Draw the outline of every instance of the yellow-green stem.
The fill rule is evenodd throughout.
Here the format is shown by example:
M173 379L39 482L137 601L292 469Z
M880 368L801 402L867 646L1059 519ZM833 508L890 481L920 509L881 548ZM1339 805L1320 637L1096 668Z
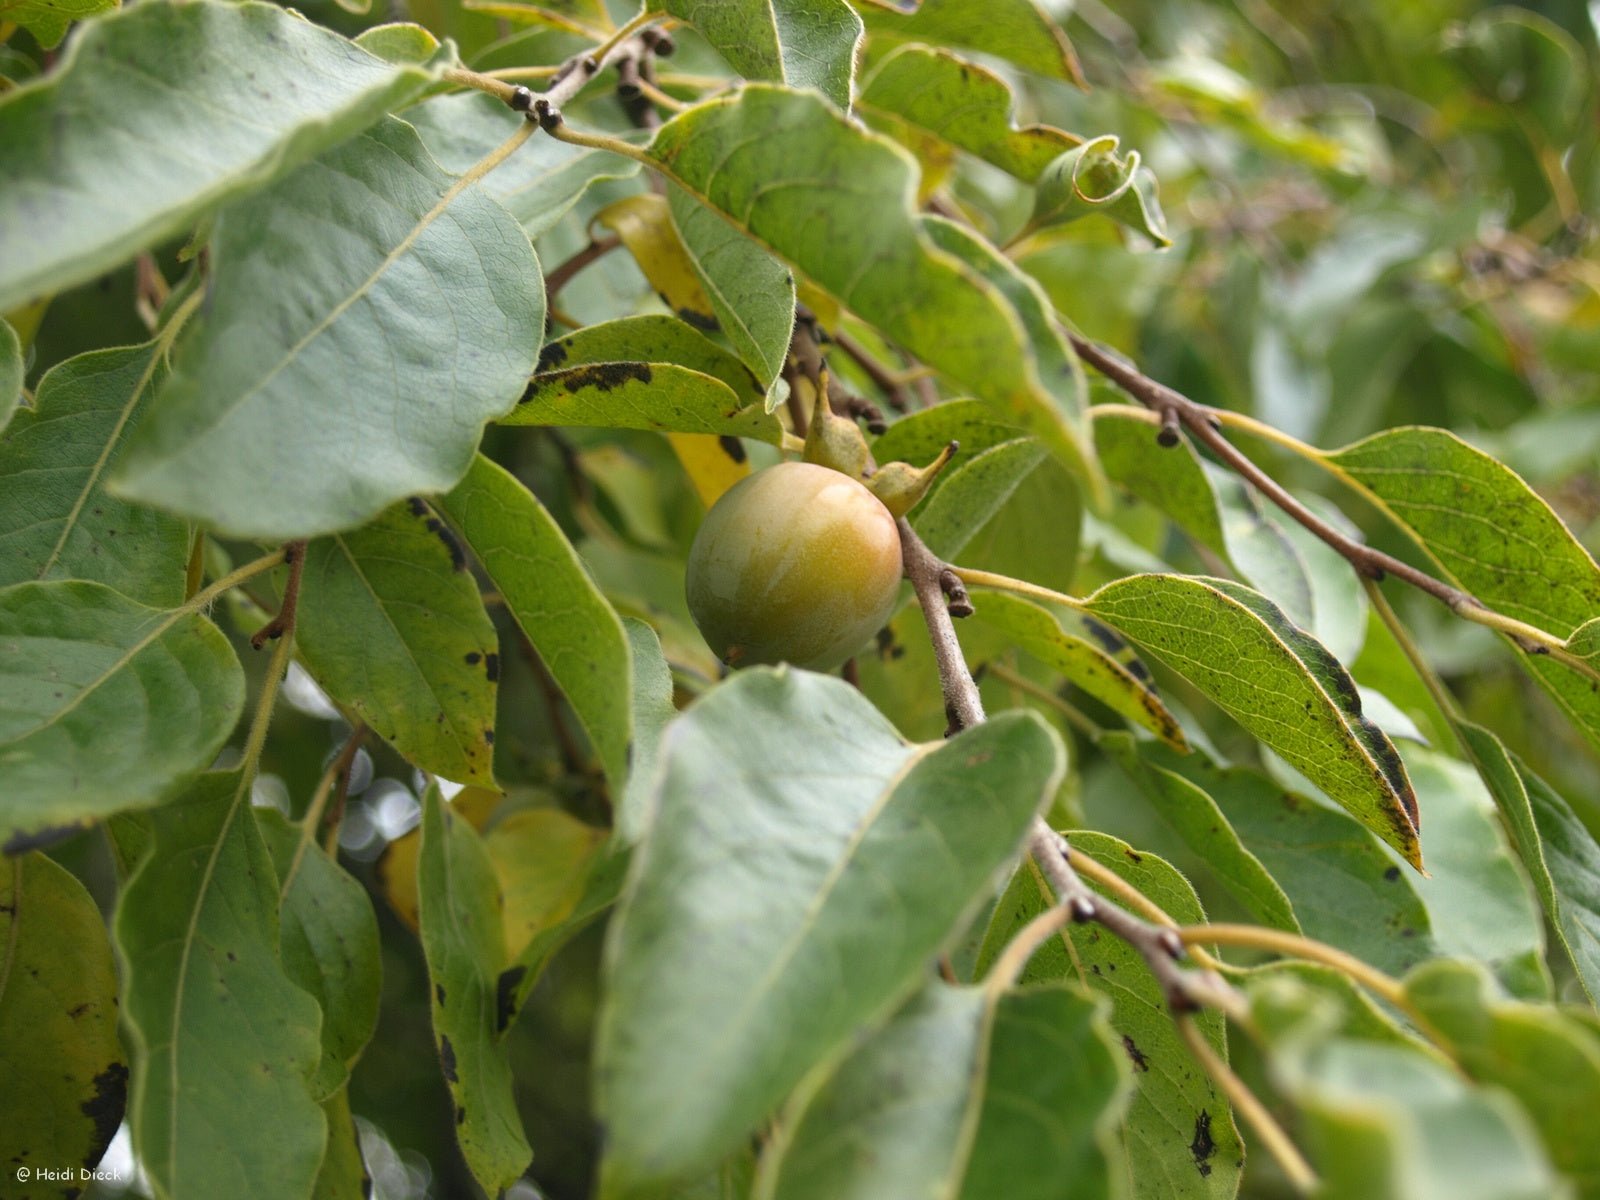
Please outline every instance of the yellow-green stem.
M1256 1095L1219 1055L1188 1013L1179 1013L1173 1016L1179 1032L1192 1055L1227 1097L1234 1111L1242 1116L1297 1191L1309 1195L1317 1185L1316 1174L1293 1142Z
M1085 607L1082 600L1048 588L1001 574L952 565L951 569L957 577L970 586L986 587L1072 608L1083 612Z

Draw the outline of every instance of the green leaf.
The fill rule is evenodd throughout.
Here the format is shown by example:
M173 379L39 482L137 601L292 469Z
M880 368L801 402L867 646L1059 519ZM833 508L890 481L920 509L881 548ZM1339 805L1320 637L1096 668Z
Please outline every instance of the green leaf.
M0 5L0 20L12 22L31 33L42 49L53 50L64 38L68 29L74 22L117 7L118 0L8 0Z
M787 268L707 207L698 203L677 187L667 189L671 216L713 308L718 323L743 362L750 368L763 388L770 388L786 360L795 318L795 282Z
M1061 154L1039 177L1034 214L1027 228L1034 232L1062 225L1098 212L1147 237L1159 247L1171 246L1165 217L1158 200L1156 177L1142 165L1140 155L1134 149L1119 155L1119 139L1114 135L1101 135Z
M347 1087L342 1087L322 1103L322 1107L328 1130L328 1144L312 1193L312 1200L369 1200L372 1193L372 1180L366 1169L360 1149L358 1133L351 1110Z
M1594 666L1600 667L1600 616L1586 622L1573 632L1568 639L1566 647L1570 653L1584 659Z
M764 408L765 391L747 366L678 318L661 315L624 318L587 327L547 344L519 404L499 422L506 425L587 426L746 437L776 445L782 441L782 425Z
M1334 997L1300 987L1264 989L1251 995L1258 1026L1267 1032L1273 1076L1297 1107L1302 1141L1322 1182L1318 1194L1334 1200L1555 1200L1570 1194L1550 1166L1527 1115L1501 1090L1476 1088L1433 1058L1395 1045L1327 1036L1337 1020ZM1279 1012L1262 1011L1275 1002Z
M1148 671L1135 656L1125 661L1113 655L1112 648L1127 650L1126 643L1100 624L1079 617L1076 623L1084 632L1099 640L1099 644L1064 628L1062 617L1039 605L1004 593L984 591L974 605L977 618L1007 635L1009 642L1062 674L1070 682L1126 718L1147 729L1182 753L1189 748L1179 723L1158 696Z
M818 90L840 109L849 109L856 45L862 34L862 21L844 0L648 0L648 7L689 22L743 77Z
M782 440L782 425L761 407L741 407L738 397L718 378L671 363L635 361L601 361L541 371L530 380L520 405L500 421L506 425L589 426L750 438L776 445Z
M1576 1184L1578 1195L1591 1199L1600 1195L1600 1144L1592 1135L1592 1114L1600 1108L1600 1034L1552 1007L1504 1000L1481 970L1447 959L1421 966L1406 979L1406 993L1433 1031L1444 1036L1451 1054L1475 1081L1506 1088L1531 1116L1556 1167Z
M571 705L597 753L613 787L621 787L627 777L633 671L628 640L618 616L590 578L582 562L551 515L516 478L486 458L479 455L458 487L437 501L439 509L461 537Z
M1249 589L1225 580L1138 574L1107 585L1083 602L1085 610L1107 622L1179 673L1420 869L1415 797L1398 755L1383 732L1361 715L1359 696L1347 672L1319 643L1287 621L1275 606Z
M799 1107L763 1162L757 1195L762 1200L909 1200L929 1196L1044 1198L1059 1195L1063 1180L1071 1180L1074 1198L1115 1196L1113 1177L1126 1170L1114 1133L1127 1094L1125 1058L1110 1036L1099 1003L1067 987L1049 985L1012 992L993 987L953 987L930 982L885 1026L854 1051Z
M1072 926L1036 953L1022 976L1025 982L1071 980L1112 998L1111 1025L1133 1067L1134 1098L1123 1123L1131 1195L1231 1200L1238 1188L1244 1152L1227 1102L1191 1057L1171 1019L1163 994L1135 949L1092 926ZM1072 848L1111 868L1182 924L1202 923L1206 917L1189 883L1163 860L1103 834L1071 833ZM1027 921L1057 901L1032 860L1022 863L994 911L978 957L978 970L987 971L1011 938ZM1195 1022L1220 1055L1227 1056L1224 1022L1218 1012L1197 1013Z
M202 3L134 5L90 23L71 42L53 72L0 97L0 176L9 182L0 201L0 242L9 247L0 280L0 312L92 278L147 247L183 233L201 216L229 200L260 187L355 133L424 89L434 72L385 63L337 36L274 5Z
M867 0L861 11L873 44L912 42L974 50L1000 58L1038 74L1084 86L1083 78L1075 55L1065 34L1040 5L1030 0L992 0L978 7L964 0L923 0L913 13L891 0Z
M1097 739L1097 746L1108 753L1145 794L1151 804L1185 844L1215 870L1217 880L1263 925L1296 933L1302 931L1289 897L1256 855L1247 848L1214 799L1197 784L1142 757L1136 740L1128 733L1113 730Z
M511 1069L504 1049L497 1045L500 977L506 962L495 869L475 829L442 801L437 785L430 785L424 796L418 875L421 936L428 969L433 1025L443 1073L453 1101L456 1138L473 1177L491 1195L497 1195L521 1177L532 1156L515 1103Z
M21 400L25 381L25 362L23 350L16 332L9 322L0 318L0 433L5 430Z
M1002 253L964 226L937 216L920 217L921 228L938 248L959 258L1003 294L1023 323L1031 361L1053 402L1049 408L1030 407L1022 414L1029 427L1069 469L1085 480L1097 494L1105 487L1092 451L1092 437L1085 413L1087 380L1042 287L1015 267Z
M440 172L411 128L391 118L374 126L273 187L233 206L219 218L211 243L212 274L204 314L179 348L172 376L128 447L115 487L128 496L195 516L230 534L284 540L351 528L407 495L448 490L468 468L485 422L507 410L525 385L543 332L544 306L538 264L525 234L498 204Z
M684 111L659 130L649 154L673 180L803 273L834 299L916 355L1041 436L1070 467L1089 461L1073 413L1080 378L1045 377L1014 299L1026 297L1035 318L1044 304L1019 272L996 252L964 238L962 258L939 249L915 210L915 165L906 153L888 140L862 130L815 96L757 84Z
M1389 973L1399 975L1434 952L1430 913L1419 892L1424 881L1398 866L1391 855L1359 821L1341 811L1287 790L1259 771L1216 765L1201 750L1183 758L1146 750L1146 759L1191 781L1214 801L1249 851L1259 859L1289 899L1303 931L1309 936L1336 946Z
M186 521L118 500L107 493L103 482L122 454L124 439L143 417L150 397L165 375L155 343L139 347L96 351L63 362L43 376L34 408L20 411L0 436L0 476L29 479L29 485L0 490L0 585L28 580L73 577L100 581L143 603L164 607L182 602L190 532Z
M1386 431L1323 457L1326 464L1366 494L1465 590L1489 607L1565 639L1600 610L1600 568L1544 500L1510 469L1445 430L1410 426ZM1524 664L1595 745L1600 747L1600 693L1593 681L1544 656L1525 657Z
M548 343L540 354L539 371L596 363L658 362L675 364L719 381L735 394L739 406L765 406L766 390L752 370L736 357L679 318L660 314L644 314L590 325Z
M1495 799L1554 932L1571 961L1581 985L1593 1003L1600 1003L1600 847L1564 798L1511 753L1487 729L1465 722L1456 724L1480 774Z
M987 161L1026 183L1033 183L1059 155L1083 142L1078 136L1047 125L1016 126L1011 122L1015 96L1001 76L947 51L914 44L893 51L880 62L863 85L858 105L870 121L886 124L891 133L896 122L903 122Z
M322 1011L322 1061L313 1083L314 1093L326 1104L342 1093L350 1072L376 1028L381 987L382 950L376 918L366 889L316 844L275 810L257 807L255 817L280 881L280 951L288 978L316 999ZM345 1123L350 1122L346 1100Z
M158 610L141 605L96 582L23 583L0 590L0 772L7 784L0 805L0 839L156 803L184 776L208 766L229 735L243 707L245 679L227 638L205 617L190 609ZM113 729L137 731L136 736L105 737Z
M664 655L659 637L649 624L634 618L623 619L633 666L631 740L626 788L614 812L614 828L616 835L623 843L633 845L642 836L649 814L650 790L654 785L662 738L667 724L677 713L673 698L673 684L670 667Z
M20 1169L75 1169L97 1164L119 1126L125 1109L128 1072L117 1033L117 975L105 926L94 900L72 874L38 851L0 860L0 945L6 948L0 963L0 1072L14 1084L0 1092L0 1156L5 1163L8 1196ZM24 1182L21 1193L34 1194Z
M374 731L420 769L457 782L493 785L493 732L499 667L496 634L458 544L426 503L415 498L356 530L313 540L307 546L296 629L297 645L311 674L334 699L354 710Z
M948 560L958 556L970 540L1006 505L1021 484L1039 465L1047 453L1034 438L1021 438L969 454L960 451L953 465L941 473L939 487L914 510L911 519L912 525L934 553Z
M152 813L151 850L122 892L114 929L125 967L125 1013L135 1047L134 1087L130 1109L134 1151L160 1196L206 1194L267 1200L310 1193L324 1150L326 1126L310 1089L320 1057L318 1005L290 977L280 959L279 883L249 808L250 781L237 771L201 774L178 799Z
M561 219L590 187L600 182L633 178L640 169L639 164L608 151L577 147L550 137L534 137L478 185L516 218L530 237L537 237ZM494 97L475 91L435 97L405 111L402 118L413 126L436 162L452 175L461 176L518 130L525 118Z
M1160 510L1197 542L1221 554L1228 551L1215 489L1193 444L1184 438L1174 447L1162 447L1157 441L1160 420L1146 410L1126 405L1097 405L1089 411L1097 455L1109 479Z
M959 441L963 455L974 455L992 447L1024 436L1025 431L1018 426L998 420L991 406L973 399L955 399L915 411L895 421L872 442L873 456L879 464L896 460L922 464L930 461L951 441ZM930 496L942 486L942 477L935 477Z
M598 1110L609 1134L600 1190L607 1200L650 1194L708 1171L750 1131L817 1062L842 1051L863 1024L885 1017L920 981L930 956L947 943L995 870L1015 854L1030 819L1054 789L1062 768L1059 742L1034 715L1007 714L938 746L908 747L857 691L837 680L790 669L751 669L712 691L669 728L653 814L610 937L598 1039Z
M1548 999L1552 991L1544 961L1544 923L1522 873L1516 867L1491 796L1471 768L1449 756L1409 743L1404 754L1420 807L1431 815L1422 840L1431 875L1417 883L1417 890L1429 910L1435 953L1473 959L1489 968L1512 995L1532 999Z

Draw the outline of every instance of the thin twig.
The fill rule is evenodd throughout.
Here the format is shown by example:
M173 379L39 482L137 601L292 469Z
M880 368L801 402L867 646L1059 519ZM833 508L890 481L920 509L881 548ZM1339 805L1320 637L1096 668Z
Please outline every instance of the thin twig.
M278 613L251 636L250 643L253 649L260 650L268 640L276 640L292 630L295 621L307 542L301 540L288 543L283 547L283 561L289 565L289 576L285 586Z
M1190 1011L1210 1003L1237 1010L1238 1004L1229 985L1205 972L1190 972L1178 965L1186 951L1175 930L1150 924L1092 891L1076 872L1066 841L1041 818L1035 818L1028 836L1028 848L1062 907L1078 922L1094 921L1133 947L1147 963L1174 1011ZM949 735L980 724L986 720L978 688L965 662L940 580L948 569L903 518L897 523L902 541L903 565L923 612L940 678Z
M898 412L906 412L910 406L910 398L900 377L877 359L865 346L841 331L835 331L832 335L832 342L863 370L884 395L887 403Z
M1502 632L1524 653L1550 655L1575 670L1600 682L1600 670L1565 650L1564 638L1493 610L1472 595L1386 553L1354 539L1305 506L1227 439L1221 429L1221 414L1152 379L1116 353L1069 331L1068 336L1079 357L1160 418L1160 442L1175 446L1180 426L1298 523L1340 554L1363 578L1378 581L1390 574L1442 602L1456 615Z
M330 796L337 791L338 807L342 810L344 794L352 764L366 732L366 725L358 723L323 773L301 822L301 834L288 867L285 871L280 886L280 904L286 900L304 857L314 839Z
M593 240L552 269L545 277L545 291L547 304L554 299L567 284L582 270L621 245L621 239L617 237L606 237Z

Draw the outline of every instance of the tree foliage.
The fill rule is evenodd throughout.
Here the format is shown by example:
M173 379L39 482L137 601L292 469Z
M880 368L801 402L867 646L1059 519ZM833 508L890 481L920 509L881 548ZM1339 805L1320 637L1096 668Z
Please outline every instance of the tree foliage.
M1025 0L560 0L281 7L258 0L0 1L0 1196L546 1196L554 1200L1230 1200L1235 1196L1600 1198L1600 565L1600 291L1594 15L1577 3L1255 6L1164 0L1072 7ZM689 550L706 511L745 478L796 454L827 463L826 431L883 497L921 498L898 526L907 587L838 678L785 665L728 670L702 641L684 597ZM810 529L768 491L752 528ZM801 569L851 571L815 545Z

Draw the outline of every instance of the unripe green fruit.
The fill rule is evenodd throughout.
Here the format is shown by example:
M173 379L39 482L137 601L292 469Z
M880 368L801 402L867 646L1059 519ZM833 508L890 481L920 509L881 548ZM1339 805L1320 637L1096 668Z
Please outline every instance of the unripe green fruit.
M692 616L712 650L729 666L784 662L819 670L835 668L867 644L887 621L895 605L902 568L900 540L893 516L861 483L831 469L804 462L784 462L743 479L714 503L696 536L687 562L686 595Z

